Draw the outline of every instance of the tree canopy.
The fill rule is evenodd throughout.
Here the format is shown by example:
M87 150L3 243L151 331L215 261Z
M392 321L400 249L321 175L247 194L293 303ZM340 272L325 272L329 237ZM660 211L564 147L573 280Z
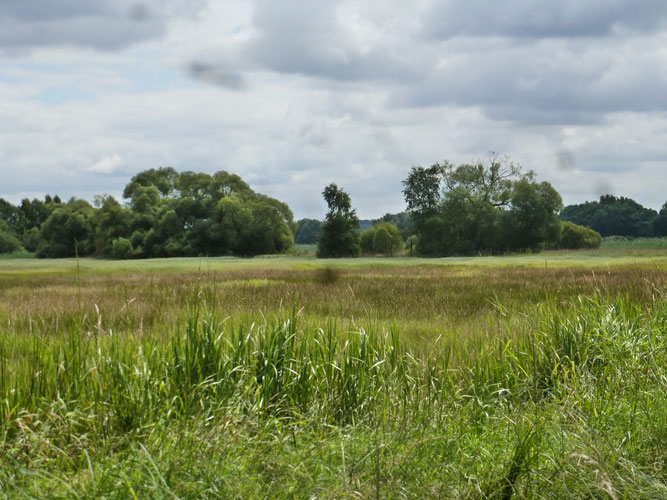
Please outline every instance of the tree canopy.
M129 258L236 254L245 256L283 252L292 245L295 226L291 209L284 203L253 191L239 176L222 171L213 174L182 172L167 167L147 170L136 174L124 189L124 205L109 195L96 196L94 207L85 201L74 198L63 204L59 197L32 200L24 199L18 207L0 199L0 218L7 227L6 247L15 248L14 240L21 242L26 249L36 251L38 257L60 257L94 255Z
M413 167L407 179L403 181L405 199L415 224L418 243L418 252L423 255L439 256L452 255L467 255L529 250L538 251L550 242L559 240L561 227L556 215L562 207L561 197L548 182L537 183L533 172L525 172L507 158L492 156L488 161L456 166L448 162L437 163L429 167Z
M350 196L335 184L331 183L323 190L322 195L329 206L318 242L317 257L350 257L358 255L360 250L359 243L359 220L354 209L352 209Z
M654 210L645 207L630 198L613 196L608 194L600 197L599 201L591 201L575 205L570 205L564 208L560 214L562 220L591 228L604 236L647 237L667 235L661 228L660 217L667 217L667 213L663 215L663 211L659 214Z

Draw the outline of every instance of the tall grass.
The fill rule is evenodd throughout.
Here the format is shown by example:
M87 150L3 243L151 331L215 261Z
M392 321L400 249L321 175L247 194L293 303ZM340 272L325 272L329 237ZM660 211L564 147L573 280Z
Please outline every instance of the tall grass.
M166 330L138 335L106 329L101 318L71 320L54 335L48 324L35 324L31 334L3 335L0 339L0 490L7 496L94 497L156 497L337 496L520 498L608 497L667 498L666 426L667 416L667 299L658 285L653 296L640 303L628 296L599 293L570 299L564 304L555 298L543 301L531 316L512 312L496 302L496 321L476 335L458 339L445 335L417 348L405 344L398 324L375 329L343 328L333 318L316 327L302 323L297 300L262 323L220 318L201 290L191 297L187 316Z
M667 237L643 238L628 238L616 236L603 238L601 248L606 249L625 250L632 249L636 250L647 249L667 249Z

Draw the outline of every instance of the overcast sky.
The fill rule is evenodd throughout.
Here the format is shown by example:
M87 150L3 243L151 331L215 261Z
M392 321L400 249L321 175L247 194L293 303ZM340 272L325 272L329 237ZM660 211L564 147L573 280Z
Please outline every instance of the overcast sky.
M127 181L139 171L160 166L212 173L221 169L241 175L255 190L287 202L297 217L323 218L325 207L320 191L331 181L347 190L361 218L373 218L405 209L400 186L412 166L447 160L458 164L488 158L489 150L505 155L554 185L568 204L592 200L605 193L631 197L656 210L667 200L667 2L663 0L468 0L464 1L398 0L209 0L0 0L0 196L13 202L48 193L92 199L95 194L108 193L118 197Z

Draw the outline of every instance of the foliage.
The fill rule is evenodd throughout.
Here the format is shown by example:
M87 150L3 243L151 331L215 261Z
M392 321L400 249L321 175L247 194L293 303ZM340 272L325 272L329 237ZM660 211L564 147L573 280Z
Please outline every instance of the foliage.
M352 257L358 255L360 250L359 243L359 220L354 209L352 209L349 195L332 182L324 189L322 194L329 207L318 243L317 256L323 258L332 257L336 258L345 257Z
M120 237L112 241L111 256L116 259L131 259L134 255L134 250L132 244L129 239Z
M412 234L405 242L405 246L404 249L408 255L413 256L417 254L418 252L417 247L418 249L418 237L416 234Z
M186 172L178 173L169 167L143 172L134 177L125 189L124 194L133 213L127 234L137 254L144 257L157 256L161 257L195 255L221 255L234 254L247 256L286 251L292 244L293 215L287 205L272 198L254 192L239 176L222 171L210 175L202 173Z
M30 252L35 252L39 246L40 236L40 230L36 227L32 227L23 233L23 245L26 250Z
M380 222L363 231L360 235L360 245L362 253L369 254L382 254L388 256L392 256L403 247L403 242L400 232L396 226L388 222Z
M419 254L434 256L486 254L511 251L540 250L547 244L558 241L560 234L560 225L556 215L562 207L561 197L548 182L536 183L532 172L522 173L521 169L506 158L492 157L489 162L456 166L448 162L433 165L429 168L413 167L409 176L404 182L404 195L414 220L419 241Z
M667 249L667 237L657 238L637 238L631 239L620 236L610 236L602 239L601 248L611 250L640 250L644 252L651 250L663 250Z
M654 236L659 237L667 237L667 202L663 204L663 205L660 211L656 217L653 221L653 232Z
M93 208L83 200L72 199L65 205L54 210L42 225L39 244L37 250L37 256L53 258L60 257L72 257L76 255L84 256L93 253L93 227L91 223Z
M0 254L11 253L19 251L23 248L20 241L13 235L11 233L0 230Z
M400 233L402 238L406 240L415 233L415 225L412 216L409 212L406 211L395 214L388 213L378 220L373 221L374 225L383 222L388 222L396 226Z
M660 222L655 222L659 217L656 211L644 207L632 199L623 197L616 197L612 195L602 195L599 201L593 201L565 207L560 214L560 219L592 228L604 237L614 235L630 237L652 237L657 225L660 232Z
M95 208L83 200L71 199L65 204L57 197L46 196L44 201L24 199L18 207L0 199L0 219L9 233L21 240L29 251L36 251L38 257L58 257L96 255L116 258L221 255L235 254L247 256L283 252L291 247L295 228L291 211L287 205L277 200L255 192L238 176L221 171L212 175L190 172L178 172L170 167L146 170L134 176L124 189L125 205L108 195L95 196Z
M297 229L294 236L294 244L316 244L318 239L322 232L322 222L318 220L305 218L297 221Z
M602 242L602 238L600 234L593 230L584 226L581 226L568 221L562 222L562 234L558 243L554 248L567 249L594 249L599 248Z

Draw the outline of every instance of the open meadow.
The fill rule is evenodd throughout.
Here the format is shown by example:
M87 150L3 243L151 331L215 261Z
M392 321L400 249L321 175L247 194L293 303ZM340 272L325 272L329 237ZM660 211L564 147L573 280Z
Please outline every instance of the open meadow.
M610 498L667 498L667 254L664 249L605 248L587 252L551 252L521 256L435 259L396 258L321 260L305 257L151 259L135 261L0 259L0 498Z

